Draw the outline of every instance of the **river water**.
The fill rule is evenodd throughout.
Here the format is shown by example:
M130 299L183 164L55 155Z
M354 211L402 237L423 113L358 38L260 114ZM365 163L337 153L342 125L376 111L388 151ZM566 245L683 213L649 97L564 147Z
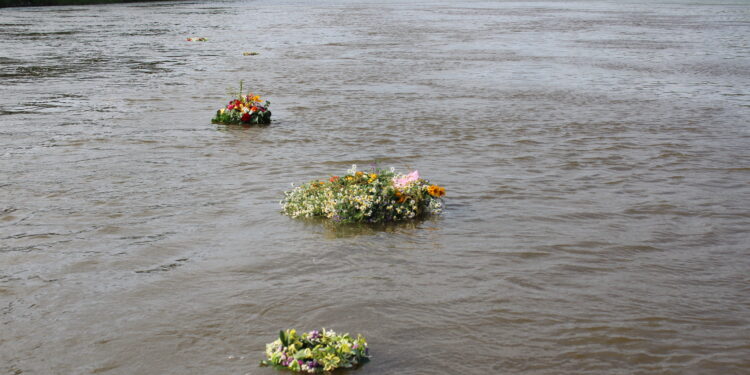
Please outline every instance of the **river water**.
M0 374L277 374L276 370L257 367L265 346L282 327L309 330L322 327L367 336L374 360L351 374L748 374L750 363L750 3L724 1L621 2L617 1L284 1L194 1L97 6L0 9ZM415 170L447 189L445 215L423 221L385 227L335 227L281 216L279 201L291 184L343 173L353 164ZM264 128L220 127L209 123L214 111L228 101L227 88L241 81L271 101L274 125ZM206 43L185 42L193 36L209 38Z

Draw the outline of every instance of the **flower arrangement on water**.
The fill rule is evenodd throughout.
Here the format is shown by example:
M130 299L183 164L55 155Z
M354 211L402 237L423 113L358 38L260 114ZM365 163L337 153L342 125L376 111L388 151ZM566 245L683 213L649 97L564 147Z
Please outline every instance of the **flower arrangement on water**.
M428 214L438 214L442 212L444 205L442 198L445 194L445 188L431 184L425 179L421 178L416 170L406 175L396 173L393 168L386 170L377 168L368 173L359 171L354 164L345 176L333 176L327 181L312 181L285 192L285 197L281 202L283 213L295 218L321 216L343 223L367 222L372 223L393 222L411 219Z
M262 366L273 366L299 372L316 373L327 372L339 368L351 368L370 359L366 340L360 334L355 339L347 334L339 335L331 330L314 330L300 335L294 329L279 331L279 338L266 346L266 360L261 361Z
M243 82L240 80L240 88L235 99L231 99L227 105L216 112L216 116L212 119L212 123L225 124L270 124L271 120L271 111L267 109L271 103L267 99L264 103L259 96L251 93L243 94L242 86Z

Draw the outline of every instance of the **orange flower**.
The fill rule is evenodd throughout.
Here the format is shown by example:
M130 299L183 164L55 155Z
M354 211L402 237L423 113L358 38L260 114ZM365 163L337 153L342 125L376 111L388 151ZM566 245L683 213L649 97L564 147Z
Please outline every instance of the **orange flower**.
M406 200L406 196L401 193L401 192L397 190L395 193L395 195L398 199L397 201L398 203L402 203Z
M430 185L427 189L427 191L431 196L436 197L440 197L444 196L446 193L446 189L437 185Z
M332 176L329 180L330 182L334 182L338 180L339 178L339 176Z

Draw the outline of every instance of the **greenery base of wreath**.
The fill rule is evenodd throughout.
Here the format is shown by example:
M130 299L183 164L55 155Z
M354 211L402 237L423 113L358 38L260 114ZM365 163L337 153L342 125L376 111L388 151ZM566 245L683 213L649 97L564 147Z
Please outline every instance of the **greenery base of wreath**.
M310 219L320 217L328 219L337 224L351 224L360 223L367 224L394 223L422 219L430 215L438 215L443 211L444 205L442 198L445 194L445 188L432 184L428 180L421 178L416 170L406 175L390 170L375 168L368 172L357 170L354 164L345 176L332 176L327 180L314 180L296 187L286 192L281 204L283 213L294 218Z
M322 373L329 374L334 370L341 368L353 369L358 367L369 360L369 351L365 338L359 335L355 338L348 334L338 335L333 331L324 329L320 331L316 330L306 333L299 334L293 329L279 331L279 339L266 345L266 359L260 362L260 366L269 366L279 369L290 370L295 373L306 373L311 374Z
M223 111L219 110L211 121L213 124L228 125L269 125L271 122L271 111L259 112L254 113L246 120L242 121L242 115L235 113L231 113L237 111Z

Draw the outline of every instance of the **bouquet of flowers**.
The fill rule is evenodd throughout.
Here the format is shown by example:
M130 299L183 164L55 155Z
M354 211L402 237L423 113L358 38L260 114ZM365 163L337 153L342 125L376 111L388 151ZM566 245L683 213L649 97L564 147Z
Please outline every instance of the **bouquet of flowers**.
M212 119L212 123L225 124L270 124L271 120L271 111L267 109L271 103L268 101L262 102L260 96L251 93L247 94L242 94L242 82L241 80L239 92L236 95L236 99L230 100L227 106L218 110L215 117Z
M374 168L369 174L358 170L354 164L344 177L333 176L327 181L311 181L284 193L285 197L281 202L283 213L295 218L321 216L343 223L367 222L375 223L400 221L415 218L428 214L440 214L444 206L442 198L445 194L445 188L431 184L426 180L421 178L417 170L405 175L396 173L393 168L387 170Z
M337 368L351 368L370 359L366 340L360 335L355 339L346 334L338 335L332 330L313 331L299 335L295 329L280 331L278 340L266 345L266 360L261 361L261 366L273 366L299 372L316 373L332 371Z

